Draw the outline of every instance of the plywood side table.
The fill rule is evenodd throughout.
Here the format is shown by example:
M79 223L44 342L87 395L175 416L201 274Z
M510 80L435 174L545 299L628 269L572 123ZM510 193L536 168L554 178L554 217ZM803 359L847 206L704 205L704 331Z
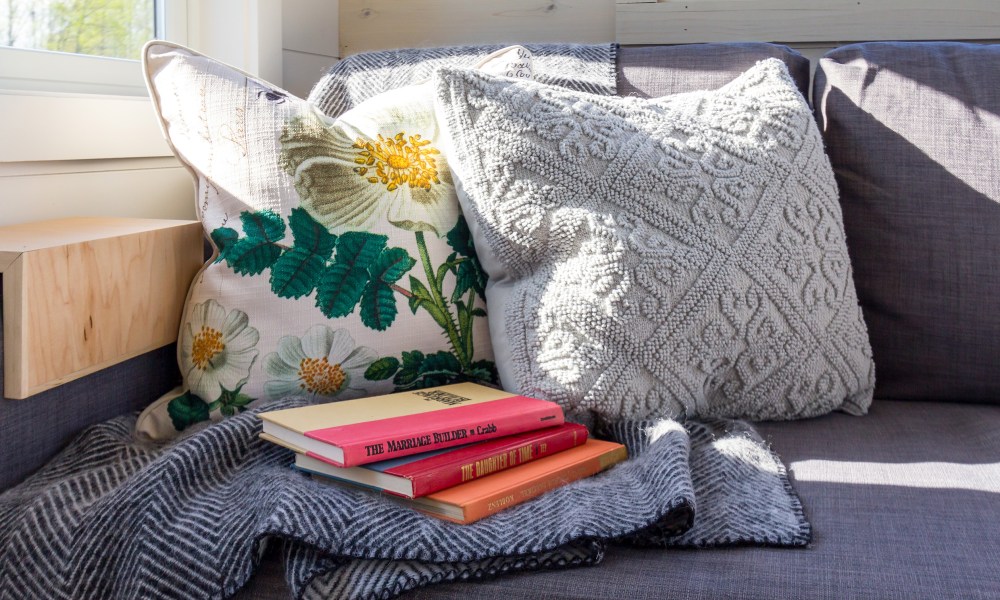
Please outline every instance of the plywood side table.
M197 221L102 217L98 218L70 218L0 227L0 271L3 281L4 397L19 400L176 341L180 317L190 282L203 262L203 229Z

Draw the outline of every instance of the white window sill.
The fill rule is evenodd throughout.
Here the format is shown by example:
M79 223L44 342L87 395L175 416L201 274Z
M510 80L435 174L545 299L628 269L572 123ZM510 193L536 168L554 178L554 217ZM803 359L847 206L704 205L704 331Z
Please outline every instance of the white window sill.
M135 96L115 96L75 93L0 90L0 141L0 163L99 159L160 157L173 155L162 134L149 97Z

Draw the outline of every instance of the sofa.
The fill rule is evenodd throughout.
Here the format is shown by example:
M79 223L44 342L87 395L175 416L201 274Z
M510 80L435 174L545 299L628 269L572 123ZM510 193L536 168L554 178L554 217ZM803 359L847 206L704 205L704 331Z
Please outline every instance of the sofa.
M806 420L757 423L760 432L786 464L814 533L807 548L736 547L706 550L652 550L615 546L597 567L510 575L483 582L431 586L408 594L414 598L992 598L1000 597L1000 326L1000 128L1000 46L948 43L864 43L836 48L814 65L791 48L767 44L620 47L617 58L618 94L645 97L719 87L760 60L774 56L784 61L803 94L811 99L839 187L850 261L876 364L875 400L865 417L837 413ZM172 348L165 348L24 401L0 401L0 490L22 481L85 426L144 406L174 385L179 378ZM269 552L239 598L288 598L280 557Z

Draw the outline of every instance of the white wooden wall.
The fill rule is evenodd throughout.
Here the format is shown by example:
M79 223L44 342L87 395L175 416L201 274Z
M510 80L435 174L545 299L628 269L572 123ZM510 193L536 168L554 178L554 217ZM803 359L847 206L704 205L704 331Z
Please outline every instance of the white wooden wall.
M304 96L322 72L339 57L372 49L497 42L571 41L593 43L616 41L623 44L673 44L726 41L768 41L789 44L814 61L834 47L856 41L887 40L958 40L983 41L1000 39L1000 0L505 0L283 0L285 87Z
M341 55L339 47L340 31L338 0L282 0L283 74L283 88L302 98L307 96L312 86L331 65L335 63Z

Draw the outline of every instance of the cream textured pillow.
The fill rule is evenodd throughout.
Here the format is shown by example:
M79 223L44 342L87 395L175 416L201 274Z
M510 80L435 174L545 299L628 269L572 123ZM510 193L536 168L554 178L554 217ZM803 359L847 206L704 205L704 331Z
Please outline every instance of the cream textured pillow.
M437 111L447 134L452 170L482 263L489 276L487 291L491 336L502 385L508 390L558 401L568 410L591 410L610 418L650 416L787 419L819 415L838 408L854 414L865 413L873 395L874 371L869 342L852 281L835 181L809 108L779 60L764 61L718 91L683 94L651 100L594 96L527 82L514 82L471 72L443 71L437 81Z
M321 402L460 381L496 382L483 298L485 284L440 145L430 84L407 87L374 97L334 121L321 114L314 106L262 81L183 47L154 41L145 49L145 69L150 90L170 144L197 181L197 212L215 248L215 258L195 277L181 322L178 353L185 388L162 398L141 415L137 430L154 438L166 438L195 422L235 414L255 399L304 394ZM510 62L530 69L530 57L518 46L489 57L482 67L501 73Z

